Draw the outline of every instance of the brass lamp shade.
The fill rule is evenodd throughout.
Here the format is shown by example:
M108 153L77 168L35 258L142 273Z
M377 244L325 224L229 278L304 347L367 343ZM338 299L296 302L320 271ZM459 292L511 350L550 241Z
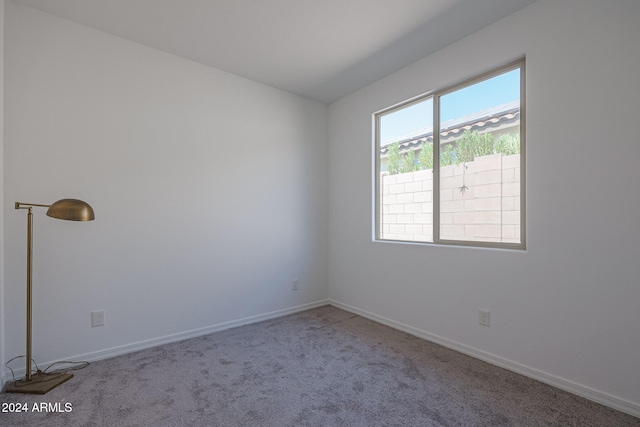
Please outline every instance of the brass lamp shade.
M90 205L83 201L75 199L62 199L53 203L46 212L47 216L63 220L82 221L91 221L95 219L94 211Z

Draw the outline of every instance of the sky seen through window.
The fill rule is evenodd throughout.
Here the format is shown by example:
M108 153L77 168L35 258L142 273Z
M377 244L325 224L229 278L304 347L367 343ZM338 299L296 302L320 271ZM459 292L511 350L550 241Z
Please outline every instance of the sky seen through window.
M520 99L520 69L516 69L503 74L449 93L441 97L441 121L444 122L499 105ZM405 108L380 116L380 142L381 146L413 135L424 129L432 127L433 107L432 97Z

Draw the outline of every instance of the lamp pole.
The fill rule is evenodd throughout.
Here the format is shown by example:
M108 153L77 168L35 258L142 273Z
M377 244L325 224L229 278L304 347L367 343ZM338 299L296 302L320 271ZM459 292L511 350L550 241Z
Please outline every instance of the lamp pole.
M33 218L32 207L36 206L45 207L50 207L50 205L30 204L15 202L15 209L28 209L27 220L27 288L26 311L27 316L26 323L26 381L31 381L32 377L31 370L32 348L32 270L33 248Z
M27 217L27 302L26 300L27 308L26 343L26 380L31 382L31 370L32 348L32 268L33 246L33 215L31 207L29 207Z

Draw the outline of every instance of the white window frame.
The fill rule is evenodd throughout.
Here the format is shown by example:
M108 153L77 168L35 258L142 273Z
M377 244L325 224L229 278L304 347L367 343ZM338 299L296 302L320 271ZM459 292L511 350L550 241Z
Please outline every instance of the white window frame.
M523 58L443 89L430 92L377 112L373 114L373 169L374 173L373 182L374 197L373 218L373 241L378 242L398 242L422 245L438 245L478 247L522 250L526 250L526 95L525 91L526 83L526 75L525 59ZM440 238L440 122L439 118L440 110L440 98L445 95L516 69L520 69L520 243L483 241L451 240ZM381 213L380 128L380 118L385 115L423 101L430 98L433 100L433 242L427 242L408 240L397 240L381 238Z

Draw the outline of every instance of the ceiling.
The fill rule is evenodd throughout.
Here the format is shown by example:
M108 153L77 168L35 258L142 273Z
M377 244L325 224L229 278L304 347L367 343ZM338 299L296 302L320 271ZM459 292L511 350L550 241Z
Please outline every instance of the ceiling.
M222 70L329 104L530 4L536 0L11 0L72 21Z

